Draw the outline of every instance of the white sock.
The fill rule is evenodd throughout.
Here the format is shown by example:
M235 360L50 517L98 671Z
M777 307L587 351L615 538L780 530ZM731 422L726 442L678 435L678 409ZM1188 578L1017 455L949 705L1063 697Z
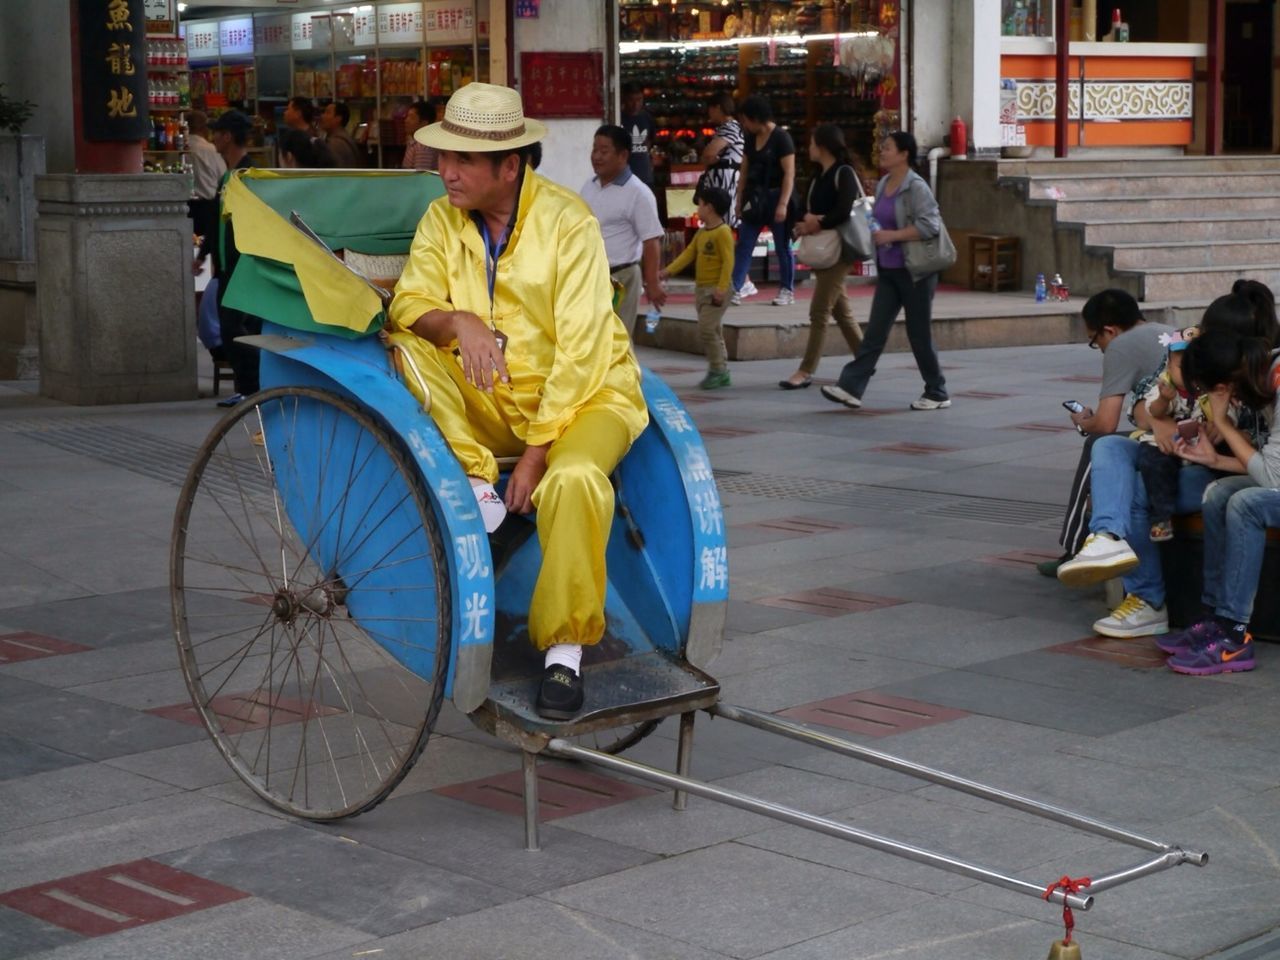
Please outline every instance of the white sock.
M555 644L546 650L544 667L560 665L573 669L574 673L580 675L580 668L583 646L576 644Z
M470 482L480 510L482 520L487 533L492 533L499 527L506 516L507 512L505 505L497 493L494 485L481 478L470 477Z

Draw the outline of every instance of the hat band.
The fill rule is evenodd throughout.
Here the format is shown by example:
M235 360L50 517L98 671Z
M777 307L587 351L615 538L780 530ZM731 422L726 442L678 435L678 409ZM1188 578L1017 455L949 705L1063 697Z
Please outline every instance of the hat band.
M460 125L446 118L441 124L441 129L451 134L476 139L488 140L498 142L517 138L525 134L526 130L525 124L521 122L518 126L502 130L481 130Z

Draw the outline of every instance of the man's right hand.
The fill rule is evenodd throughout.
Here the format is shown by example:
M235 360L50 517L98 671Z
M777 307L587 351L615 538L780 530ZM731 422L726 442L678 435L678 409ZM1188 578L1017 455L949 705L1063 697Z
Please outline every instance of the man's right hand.
M1178 435L1176 424L1172 420L1162 419L1152 419L1151 429L1158 448L1163 454L1175 454Z
M464 311L456 311L453 316L454 333L457 341L464 374L467 380L477 388L492 393L495 370L502 383L506 383L509 379L504 357L493 330L476 314Z

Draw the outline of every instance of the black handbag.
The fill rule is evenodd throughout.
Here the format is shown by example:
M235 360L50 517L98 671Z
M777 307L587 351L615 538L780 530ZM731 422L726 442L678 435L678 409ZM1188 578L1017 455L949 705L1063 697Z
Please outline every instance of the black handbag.
M771 203L771 192L765 185L757 183L748 183L744 189L744 196L741 212L743 222L753 225L761 226L772 223L774 209L777 203Z

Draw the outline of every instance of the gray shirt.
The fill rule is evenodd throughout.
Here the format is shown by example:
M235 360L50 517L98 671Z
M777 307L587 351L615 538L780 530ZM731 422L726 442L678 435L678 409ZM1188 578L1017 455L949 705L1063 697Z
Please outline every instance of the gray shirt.
M1275 488L1280 486L1280 431L1275 427L1280 420L1280 391L1271 409L1263 412L1262 418L1271 432L1266 443L1258 453L1249 458L1246 467L1248 474L1259 486ZM1273 386L1280 383L1280 358L1275 358L1270 369L1269 381Z
M1173 328L1160 323L1142 322L1118 336L1108 344L1103 360L1102 384L1099 393L1100 398L1120 395L1125 397L1122 409L1122 417L1128 417L1137 398L1135 390L1143 380L1156 372L1164 359L1168 347L1160 342L1161 335L1174 333Z

